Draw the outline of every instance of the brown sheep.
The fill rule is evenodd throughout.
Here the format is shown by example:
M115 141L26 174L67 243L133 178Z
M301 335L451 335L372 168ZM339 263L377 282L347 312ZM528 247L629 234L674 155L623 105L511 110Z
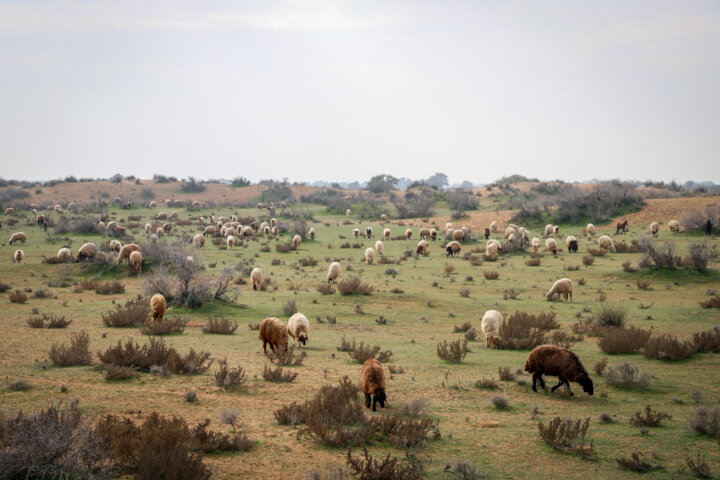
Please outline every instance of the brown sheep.
M77 263L85 261L89 259L94 259L97 255L98 251L97 246L93 243L85 243L79 248L78 253L76 260Z
M484 231L484 238L487 240L489 238L490 234L490 230L487 228L485 228Z
M408 228L405 232L406 238L407 240L411 239L412 235L412 230Z
M362 368L361 377L361 387L365 395L365 400L366 408L370 408L372 399L372 410L376 412L376 405L378 402L383 409L387 400L386 392L385 377L382 365L378 360L371 358L366 360Z
M465 235L465 233L461 230L455 230L452 237L454 241L460 242L464 239Z
M556 281L550 290L546 293L546 297L549 299L553 297L555 294L562 295L564 300L572 302L573 287L573 283L571 279L567 278L563 278Z
M446 253L446 257L452 256L454 257L458 255L461 250L461 245L459 242L455 241L451 241L446 245L445 249Z
M142 271L142 254L138 251L132 251L129 256L129 263L135 272L135 273L140 274Z
M267 355L266 347L269 342L272 352L276 351L280 346L284 346L284 350L288 351L288 336L287 327L278 319L274 317L270 317L263 320L260 326L259 333L259 337L263 344L263 352Z
M538 380L542 388L545 389L545 383L541 375L555 376L559 377L559 383L550 390L553 392L565 383L569 393L573 395L570 389L569 380L578 383L583 387L583 391L593 396L593 383L586 370L575 353L565 348L553 345L542 345L537 347L529 354L525 367L525 371L533 374L533 391L537 392L536 384Z
M117 262L120 263L124 260L128 260L131 253L136 251L140 253L141 249L138 245L134 243L130 243L122 247L119 254L117 258Z
M25 245L27 238L27 237L25 233L21 232L17 232L12 234L9 240L9 245L11 245L16 242L20 242Z
M152 315L153 320L158 323L163 321L164 316L166 309L166 301L163 295L159 294L154 294L150 301L150 307Z

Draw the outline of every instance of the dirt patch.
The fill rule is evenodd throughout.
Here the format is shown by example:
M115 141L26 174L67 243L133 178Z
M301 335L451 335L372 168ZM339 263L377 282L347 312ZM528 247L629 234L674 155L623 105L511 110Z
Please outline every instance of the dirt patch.
M720 203L720 197L709 197L673 198L651 199L646 200L646 206L637 212L619 217L618 217L605 226L612 227L624 220L628 220L630 226L648 223L655 221L662 222L666 222L672 219L680 220L687 211L694 209L703 209L711 204Z

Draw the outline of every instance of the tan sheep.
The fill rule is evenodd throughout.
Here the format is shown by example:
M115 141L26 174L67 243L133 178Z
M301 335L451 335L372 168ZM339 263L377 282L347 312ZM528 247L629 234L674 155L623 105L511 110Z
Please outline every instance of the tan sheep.
M351 209L348 208L346 211L346 217L350 217L351 215Z
M110 251L116 254L120 252L122 245L120 241L116 240L112 240L109 244L109 247Z
M97 246L93 243L85 243L79 248L77 257L76 258L76 262L86 261L90 259L94 259L98 252Z
M252 288L254 290L261 290L263 283L263 272L259 267L255 267L251 272L250 278L251 276Z
M383 213L380 217L380 220L383 222L387 221L387 215Z
M548 237L552 235L554 230L554 226L550 224L547 224L544 230L544 234L547 238Z
M416 254L419 255L425 255L429 247L428 241L424 240L420 240L417 245L416 250Z
M158 212L160 213L156 214L155 219L159 220L163 220L167 219L168 215L166 212Z
M423 239L427 240L429 238L430 234L430 229L428 228L421 228L419 232L420 238Z
M24 251L19 249L14 252L13 257L13 261L18 264L22 263L22 262L24 258Z
M499 248L496 242L489 242L486 244L485 255L486 257L491 258L489 257L494 257L498 255Z
M161 225L164 232L168 232L169 233L172 229L173 226L172 223L165 223Z
M18 241L24 245L26 243L27 237L25 233L21 232L16 232L11 235L11 236L9 240L9 245L11 245L14 243L18 242Z
M383 231L383 236L386 241L390 241L391 231L389 228L385 228Z
M178 216L178 212L177 211L173 211L168 215L168 219L171 220L177 220Z
M453 229L453 224L449 222L445 224L445 230L452 229Z
M118 253L117 262L120 263L124 260L129 259L130 254L135 251L141 252L140 246L134 243L130 243L122 247L119 254Z
M298 249L300 244L302 241L302 237L299 235L295 235L292 240L293 245L295 249Z
M589 237L593 237L596 233L596 228L592 223L588 223L586 227L586 232Z
M681 228L680 223L676 220L670 220L668 223L668 227L672 233L679 233Z
M148 208L157 208L157 202L153 200L154 201L150 201L148 206L150 207Z
M199 233L193 237L193 243L196 248L203 248L205 245L205 238L203 234Z
M408 228L407 230L406 228L405 235L407 240L411 239L412 235L412 229Z
M226 238L226 242L227 248L228 248L232 249L235 244L235 237L231 235Z
M553 253L551 254L556 255L558 251L557 243L556 243L555 239L551 238L547 238L545 242L545 248L548 253Z
M452 237L454 241L461 242L465 237L465 232L462 230L455 230L453 233Z
M152 316L153 321L159 323L163 321L167 306L165 297L159 293L154 295L153 295L150 301L150 308Z
M140 274L142 271L142 260L143 262L142 254L138 251L132 251L129 256L129 263L135 272L135 273Z
M481 326L483 332L486 338L486 348L498 348L498 343L500 328L503 323L503 317L501 313L495 310L487 310L483 316Z
M58 249L57 257L59 261L65 262L67 263L72 262L73 259L72 254L70 249L66 247L65 247Z
M566 247L568 248L568 252L571 253L576 253L578 250L578 242L575 236L571 235L570 235L565 239L566 243Z
M430 238L432 241L436 241L437 237L437 231L435 228L431 228L430 231Z
M569 298L570 303L573 301L572 295L573 289L573 283L571 279L567 278L563 278L556 281L550 290L546 293L546 297L550 299L556 294L561 295L566 302Z
M315 240L315 230L314 228L310 228L309 233L308 231L308 236L310 239L311 240Z
M652 222L650 225L650 232L651 232L653 236L657 236L657 234L659 230L659 226L660 226L658 222Z
M352 230L354 231L352 232L355 239L356 240L358 240L360 232L360 230L356 228Z
M456 241L451 241L446 245L445 249L446 253L446 257L453 256L453 257L458 256L461 249L462 248L460 243Z
M498 224L496 221L492 221L490 225L490 228L491 232L495 233L496 232L498 228Z
M155 236L159 238L160 237L161 237L165 234L165 230L161 227L158 227L155 232Z
M5 215L13 215L15 212L14 208L10 207L9 207L5 209Z
M279 234L279 228L278 226L274 226L273 228L272 226L272 232L273 236L278 236Z
M540 246L541 245L540 240L539 238L535 237L534 237L531 242L533 253L537 253Z
M365 252L365 255L363 260L367 262L368 265L372 264L373 260L374 260L375 252L372 247L368 247Z
M294 313L288 321L287 330L289 335L293 340L294 344L299 348L302 345L306 345L308 341L308 336L310 328L309 322L306 316L301 313Z
M204 229L203 234L203 236L208 236L206 235L214 236L216 233L216 227L212 226L208 226Z
M375 249L376 251L381 257L384 256L383 249L384 249L384 245L382 241L378 240L375 244Z
M145 227L146 235L150 235L152 231L152 224L148 223L146 223Z
M601 249L610 250L608 251L615 252L615 249L613 240L607 235L602 235L598 240L598 244Z

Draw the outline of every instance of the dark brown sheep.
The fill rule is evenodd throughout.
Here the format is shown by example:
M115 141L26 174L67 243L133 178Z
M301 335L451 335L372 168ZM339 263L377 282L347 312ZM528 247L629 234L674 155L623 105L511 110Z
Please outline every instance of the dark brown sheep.
M570 389L569 380L578 383L583 387L583 391L593 396L593 383L584 367L580 361L576 354L565 348L553 345L542 345L535 348L529 355L525 367L525 371L533 374L533 391L537 392L536 383L539 380L541 386L544 390L545 384L542 375L556 376L559 377L559 383L551 389L553 392L563 384L567 386L570 395L574 395Z
M378 360L371 358L364 362L361 374L361 387L365 395L365 403L367 408L371 408L371 396L372 398L372 410L376 412L376 405L378 402L383 409L387 398L385 390L385 377L382 365Z
M489 238L490 234L490 230L489 228L485 228L484 231L484 238L487 240Z
M266 347L269 342L272 352L276 351L282 345L287 352L288 346L288 333L286 325L278 319L274 317L270 317L263 320L260 326L259 333L259 337L263 343L263 352L267 355Z
M623 235L625 234L628 226L629 225L627 220L623 221L625 222L620 222L616 224L616 235L622 231Z

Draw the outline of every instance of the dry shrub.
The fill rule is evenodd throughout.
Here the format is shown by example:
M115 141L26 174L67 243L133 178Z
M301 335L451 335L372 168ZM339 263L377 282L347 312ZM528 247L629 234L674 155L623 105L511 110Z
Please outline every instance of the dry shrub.
M403 374L404 372L404 368L400 366L392 365L388 365L388 370L389 370L391 374Z
M674 336L667 334L653 337L648 340L645 346L644 353L644 357L651 359L666 360L675 361L687 358L698 351L693 341L680 341Z
M486 279L491 280L495 280L499 279L499 273L496 271L483 271L483 274Z
M271 350L267 353L267 357L271 362L272 364L280 366L301 366L307 355L303 350L298 356L295 352L296 348L292 345L290 345L287 350L280 348L275 349L275 351Z
M273 369L265 365L262 375L265 380L274 382L278 383L287 382L292 382L298 376L298 372L292 372L284 370L281 366Z
M317 291L323 295L327 295L334 294L335 290L334 286L328 283L320 283L316 288Z
M366 283L362 282L359 276L350 276L352 277L342 279L338 281L337 286L338 291L343 295L349 295L358 294L369 295L373 292L374 288Z
M28 295L26 293L19 290L15 290L15 292L9 294L9 299L11 303L17 303L22 304L26 303L28 299Z
M603 303L595 317L595 322L598 327L615 327L620 328L624 327L627 314L627 310L624 306L617 304Z
M584 420L556 417L546 425L542 422L538 423L539 434L543 441L554 449L558 451L569 453L577 453L584 457L592 453L592 442L586 446L586 436L590 421L589 417Z
M206 453L229 451L251 451L254 447L254 442L247 437L247 434L241 431L235 431L231 434L227 434L207 429L211 422L208 418L203 421L198 423L195 427L191 429L191 434L193 438L192 449L196 449Z
M608 359L606 358L602 358L602 359L597 361L593 367L593 370L600 376L602 376L606 368L608 363Z
M472 326L470 322L466 322L459 326L454 326L453 331L453 333L460 333L467 332Z
M206 325L202 329L203 333L210 334L218 334L229 335L234 333L237 329L239 325L236 321L232 322L227 318L224 317L220 318L215 318L211 317Z
M380 264L394 264L397 262L390 257L382 256L376 261Z
M681 260L674 243L666 243L662 245L658 245L654 239L648 236L644 236L639 243L639 250L645 254L643 258L640 262L640 267L645 267L659 269L675 269L678 264Z
M310 256L306 258L300 258L298 261L299 265L304 267L311 266L316 266L318 262L317 260Z
M11 285L7 284L3 282L0 282L0 293L4 293L8 291L12 288Z
M125 293L125 288L124 284L116 280L108 281L99 282L95 285L94 289L97 294L105 295Z
M343 351L347 351L350 357L358 362L358 363L363 364L370 358L374 358L382 363L388 363L392 355L392 351L388 350L382 351L380 345L369 346L371 345L365 345L362 341L357 345L354 339L351 345L343 336L341 342L341 346L338 350ZM345 348L345 350L340 350L340 348Z
M144 335L161 335L178 334L183 332L185 327L190 320L189 316L174 315L173 317L164 317L162 321L158 322L151 320L146 321L143 325L140 326L140 332Z
M52 314L45 314L45 313L40 316L31 317L26 320L27 323L30 328L65 328L72 323L73 320L69 320L65 317Z
M53 297L51 291L45 288L38 288L33 291L33 297L41 299L49 298Z
M537 314L529 314L525 312L517 311L505 319L499 330L500 339L496 344L496 348L505 349L514 349L519 350L533 348L546 342L545 332L561 327L555 318L556 312L544 312Z
M514 373L512 372L510 367L499 367L498 370L498 375L500 380L503 381L514 381L516 377Z
M53 344L49 352L49 357L54 366L63 367L81 365L88 365L92 363L92 356L89 350L90 338L88 334L84 330L71 336L70 342L70 346Z
M382 438L386 438L390 444L396 448L413 451L418 451L423 449L430 434L432 433L432 438L436 439L440 437L438 426L438 421L430 418L410 418L406 416L394 415L381 415L373 418L370 422L372 427L376 429L378 435Z
M603 333L605 329L597 325L594 316L590 316L580 320L571 325L571 329L573 333L587 335L592 337L594 336L596 337Z
M499 388L498 382L493 378L486 379L484 376L481 380L476 381L474 385L476 388L493 390Z
M533 257L525 261L525 264L528 266L539 266L541 263L541 258L539 257Z
M641 279L637 279L636 281L636 285L638 289L645 290L649 289L651 285L649 281Z
M565 348L569 349L576 343L584 339L583 335L573 335L567 332L558 330L552 332L548 340L549 343L555 345Z
M608 252L605 249L599 248L590 247L586 250L594 257L603 256Z
M650 330L645 330L632 326L628 328L610 328L605 331L605 335L600 338L598 345L603 352L610 354L626 354L633 353L642 349L646 344L652 333Z
M720 434L720 406L711 407L699 406L693 415L689 418L688 422L691 429L696 435L704 435L716 437Z
M429 402L424 398L414 398L408 402L403 405L401 409L403 415L410 417L417 417L424 416L428 414L430 409Z
M590 255L585 255L584 257L583 255L582 261L583 265L588 266L589 266L593 265L595 259L596 258Z
M713 308L720 308L720 295L716 294L705 301L701 301L699 304L702 308L706 309Z
M205 373L209 369L213 362L210 358L210 353L205 351L197 353L191 348L187 354L181 354L171 347L169 356L166 365L169 371L180 375L191 374L200 374Z
M638 270L632 266L632 262L631 261L627 261L623 263L622 264L623 270L626 272L631 273L633 273Z
M693 342L697 351L700 352L705 352L720 353L720 328L716 327L708 331L695 333L693 336Z
M104 366L105 370L105 374L104 376L106 380L123 380L133 378L135 375L135 370L131 367L116 366L116 365L109 364Z
M248 323L248 326L249 330L253 331L253 330L257 331L260 327L260 323Z
M51 479L110 478L114 472L114 463L102 440L91 426L91 421L85 417L74 400L66 410L61 405L49 407L32 414L20 412L15 415L0 414L0 443L3 447L0 451L0 474L3 478L14 479Z
M631 424L636 427L654 427L659 425L665 419L671 420L672 416L663 412L653 411L650 405L647 405L644 411L637 411L631 416L630 421Z
M627 362L623 362L616 367L609 367L603 375L607 383L619 388L629 389L633 388L642 389L648 389L650 382L650 375L644 372L640 373L637 367Z
M110 311L102 314L102 318L103 322L106 327L136 327L144 324L149 319L150 311L149 304L142 296L138 295L135 299L127 301L124 306L119 305L115 305L115 311Z
M393 457L389 454L385 457L379 459L370 455L365 447L363 450L363 457L352 457L352 449L348 449L347 460L348 464L355 477L361 480L420 480L423 476L423 467L418 461L404 463L400 462L398 458Z
M233 368L228 368L227 359L225 358L218 361L219 369L214 375L215 381L215 385L221 388L225 391L232 389L240 388L244 384L247 379L245 370L240 366Z
M297 313L298 309L295 300L289 300L285 302L284 302L282 306L283 313L287 316L291 316L296 313Z
M451 342L443 341L438 343L436 347L436 353L441 359L452 363L460 363L466 355L468 351L467 345L469 340L465 339L464 341L458 340Z
M712 473L705 457L701 455L687 455L685 458L686 464L688 468L696 477L701 478L712 478Z
M564 270L569 271L576 271L580 269L580 265L568 265L564 267Z
M616 458L617 463L624 469L630 470L639 473L646 473L654 470L663 469L664 467L647 459L641 452L638 451L633 453L629 457L623 458Z
M286 243L277 243L275 246L275 250L279 253L286 253L294 249L294 245L291 241Z
M98 357L103 364L110 364L118 366L132 367L138 370L147 372L151 371L151 367L162 367L177 374L202 373L206 371L212 363L209 353L205 352L198 354L191 349L187 355L181 355L173 347L168 347L163 339L150 337L149 342L141 346L131 338L126 340L124 345L120 339L116 345L108 347L105 352L98 352Z

